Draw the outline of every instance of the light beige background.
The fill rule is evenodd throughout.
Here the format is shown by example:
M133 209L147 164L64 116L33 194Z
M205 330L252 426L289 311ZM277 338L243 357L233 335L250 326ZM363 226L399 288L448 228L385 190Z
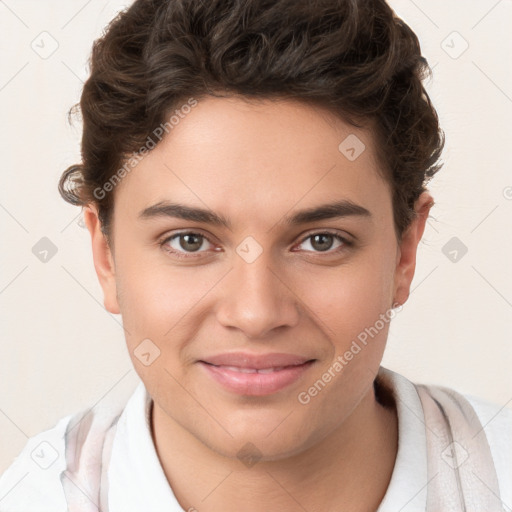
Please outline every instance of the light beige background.
M83 80L87 77L87 60L93 39L100 35L105 24L128 2L100 0L5 0L0 2L0 71L1 153L0 224L1 228L0 279L0 472L7 467L29 437L51 426L63 416L92 405L114 392L127 397L137 380L125 348L120 316L111 316L103 307L101 291L94 272L88 232L79 225L80 211L61 200L56 188L61 171L79 160L80 126L70 127L65 116L70 106L78 101ZM442 384L511 408L512 402L512 235L512 142L511 1L391 0L391 6L418 33L424 53L435 72L428 88L446 134L445 167L430 185L437 202L420 248L419 261L411 298L393 323L384 365L417 382ZM58 252L44 264L31 251L42 237L50 238ZM443 253L443 248L454 236L469 249L454 263ZM37 54L52 50L52 44L59 46L51 56Z

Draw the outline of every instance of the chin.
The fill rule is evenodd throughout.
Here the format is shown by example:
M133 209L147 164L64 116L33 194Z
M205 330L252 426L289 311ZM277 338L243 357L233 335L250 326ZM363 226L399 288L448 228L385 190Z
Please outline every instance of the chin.
M236 437L229 442L229 447L226 442L204 443L212 450L224 457L239 461L247 467L250 467L256 463L269 462L287 459L301 453L307 449L303 443L283 443L282 439L269 440L267 439L256 439L250 435L245 437Z
M293 413L286 419L287 414L273 415L270 422L267 416L264 420L260 418L260 422L252 415L244 421L239 421L235 424L231 423L225 423L232 437L225 436L212 438L212 432L204 432L195 434L206 446L224 457L235 459L257 459L262 462L281 460L300 454L318 442L322 435L315 430L306 432L301 424L291 424Z

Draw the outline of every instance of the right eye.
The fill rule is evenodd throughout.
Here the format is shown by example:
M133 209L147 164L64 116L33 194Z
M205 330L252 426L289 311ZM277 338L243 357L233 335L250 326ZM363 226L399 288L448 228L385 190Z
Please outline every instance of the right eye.
M187 253L195 253L199 252L199 254L206 251L199 251L205 241L211 244L212 242L204 235L196 232L188 231L182 231L184 232L177 233L167 237L160 242L160 246L168 253L175 255L179 258L198 257L196 256L187 256Z

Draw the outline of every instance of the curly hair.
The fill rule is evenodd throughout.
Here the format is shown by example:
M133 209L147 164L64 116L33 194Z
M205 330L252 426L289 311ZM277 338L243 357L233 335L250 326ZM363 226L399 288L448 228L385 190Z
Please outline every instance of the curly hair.
M91 73L84 85L79 106L83 121L81 148L82 163L66 168L59 181L59 192L64 199L74 205L96 204L104 236L110 240L114 193L95 194L122 166L129 154L139 151L156 127L163 124L171 112L192 97L197 100L209 96L226 97L239 94L248 99L293 99L323 107L355 127L370 121L376 143L376 151L386 179L391 186L395 229L399 238L415 216L414 204L427 183L443 165L438 162L445 142L437 114L422 83L432 72L421 52L419 39L383 0L138 0L112 20L101 37L94 42L90 62Z

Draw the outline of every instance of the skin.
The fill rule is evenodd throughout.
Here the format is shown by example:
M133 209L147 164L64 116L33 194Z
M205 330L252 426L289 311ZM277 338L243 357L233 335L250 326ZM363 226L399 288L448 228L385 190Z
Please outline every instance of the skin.
M297 395L312 386L365 328L375 325L380 315L407 300L415 268L417 250L433 200L425 191L415 204L416 217L399 241L395 234L390 185L381 177L371 131L352 127L326 111L291 100L254 102L235 98L205 98L116 186L111 249L102 234L94 204L86 208L85 221L91 235L95 268L104 293L104 305L109 312L122 315L128 349L135 368L153 399L153 436L160 462L176 496L184 510L213 511L229 510L332 511L369 511L376 510L388 487L397 453L397 419L395 409L377 403L372 384L380 366L388 332L388 323L306 406L298 402ZM196 361L206 356L238 350L254 353L285 352L316 359L314 365L293 384L273 394L260 397L233 394L218 385ZM214 211L230 220L231 228L170 217L138 219L140 211L164 199ZM349 200L369 210L371 216L350 215L289 227L283 217L335 200ZM367 148L355 161L349 161L337 148L350 133L358 136ZM147 367L133 353L142 340L149 338L160 349L160 356ZM235 251L248 235L256 240L263 252L250 264ZM158 242L182 230L207 236L191 242L200 245L197 252L179 236L162 247ZM316 243L313 236L327 231L344 237L353 243L347 246L334 237ZM236 454L243 448L261 459L249 468ZM164 247L184 254L182 259L166 251Z

